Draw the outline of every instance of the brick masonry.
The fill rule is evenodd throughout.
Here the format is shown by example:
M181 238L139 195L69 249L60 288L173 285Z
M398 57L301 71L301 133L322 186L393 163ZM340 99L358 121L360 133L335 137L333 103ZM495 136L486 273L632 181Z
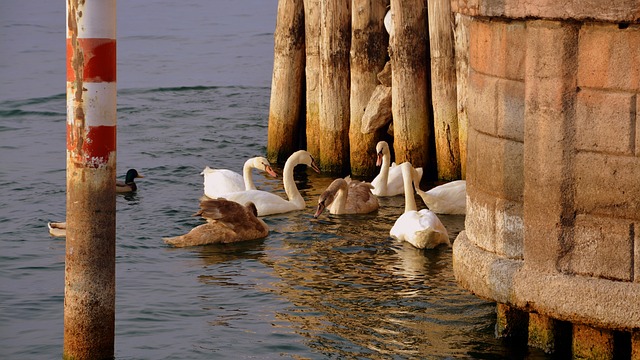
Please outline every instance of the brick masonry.
M585 1L452 0L453 11L470 17L469 34L467 196L466 228L454 244L454 272L460 284L482 297L535 311L549 317L603 329L627 330L640 328L640 302L622 301L622 297L633 299L640 291L640 32L640 0ZM558 289L575 292L570 305ZM543 276L555 285L554 289L535 280Z

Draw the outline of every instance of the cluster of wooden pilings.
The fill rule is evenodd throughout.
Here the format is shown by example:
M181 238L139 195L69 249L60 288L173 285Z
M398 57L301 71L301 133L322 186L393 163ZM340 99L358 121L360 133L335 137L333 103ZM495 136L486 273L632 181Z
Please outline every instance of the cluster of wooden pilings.
M459 124L465 121L458 112L456 65L454 50L454 22L449 0L323 0L279 0L275 32L274 60L268 130L267 155L271 161L282 163L296 150L305 148L315 157L323 173L367 177L375 174L375 146L378 141L385 140L391 144L397 163L407 161L426 170L424 178L449 180L463 178L465 174L464 158L466 135ZM388 10L391 15L390 32L385 29L384 18ZM375 126L370 126L371 114L382 120ZM385 76L385 64L392 76Z

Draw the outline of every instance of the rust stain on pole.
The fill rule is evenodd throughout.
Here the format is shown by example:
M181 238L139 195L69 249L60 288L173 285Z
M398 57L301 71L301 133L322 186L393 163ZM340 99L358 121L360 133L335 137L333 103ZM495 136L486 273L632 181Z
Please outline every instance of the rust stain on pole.
M115 232L116 106L115 59L115 0L86 3L81 0L68 0L67 5L67 227L65 269L64 334L63 359L94 359L113 358L114 352L115 317Z

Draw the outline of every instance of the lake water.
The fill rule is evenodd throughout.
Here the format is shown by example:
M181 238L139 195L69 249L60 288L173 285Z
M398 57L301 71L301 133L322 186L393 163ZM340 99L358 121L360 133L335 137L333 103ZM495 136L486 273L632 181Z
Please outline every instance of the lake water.
M423 251L390 239L389 230L403 210L403 197L383 198L379 212L364 216L312 216L317 197L332 179L303 169L296 172L297 183L308 204L307 210L264 218L272 231L266 239L235 245L174 249L163 244L162 237L184 234L202 221L192 216L202 192L201 170L207 165L239 171L245 159L265 152L277 0L173 1L143 0L118 2L118 173L120 180L128 168L136 168L146 177L137 181L140 190L134 195L117 197L117 222L116 359L199 359L220 358L365 359L456 358L479 359L545 359L544 353L494 338L495 304L479 299L458 286L453 278L451 248ZM65 2L27 1L3 2L0 6L0 77L0 146L1 150L0 245L0 359L50 359L62 356L65 241L48 235L46 222L65 220ZM453 240L464 227L464 216L440 216ZM255 175L258 187L284 195L280 180Z

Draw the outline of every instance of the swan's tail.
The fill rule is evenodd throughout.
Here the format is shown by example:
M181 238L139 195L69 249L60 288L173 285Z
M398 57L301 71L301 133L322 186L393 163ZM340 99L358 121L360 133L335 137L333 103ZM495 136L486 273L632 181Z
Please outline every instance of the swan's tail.
M214 171L214 169L213 169L208 166L206 166L200 174L201 175L205 175Z
M65 237L66 235L66 222L48 222L48 226L50 235L56 237Z

